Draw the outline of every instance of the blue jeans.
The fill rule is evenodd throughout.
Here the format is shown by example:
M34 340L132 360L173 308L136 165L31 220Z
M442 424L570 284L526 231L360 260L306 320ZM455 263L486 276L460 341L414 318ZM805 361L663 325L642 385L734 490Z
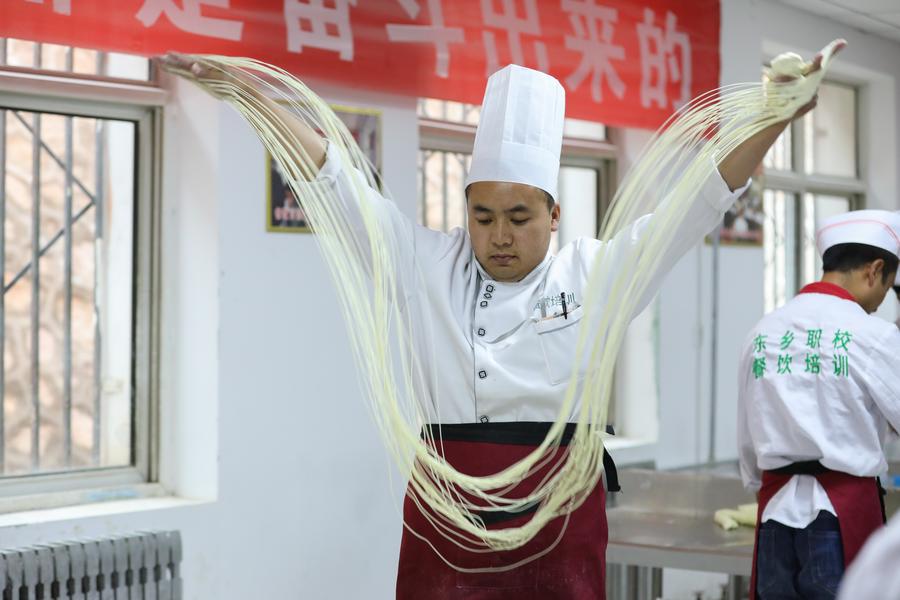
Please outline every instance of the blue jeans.
M759 527L759 542L757 558L757 600L819 600L834 599L844 571L843 552L838 520L833 514L821 511L816 519L804 529L796 529L771 520L764 523Z

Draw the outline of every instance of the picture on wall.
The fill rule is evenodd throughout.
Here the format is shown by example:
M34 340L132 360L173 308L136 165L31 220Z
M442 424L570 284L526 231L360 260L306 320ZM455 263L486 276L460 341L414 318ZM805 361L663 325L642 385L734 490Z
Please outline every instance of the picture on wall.
M270 232L307 233L311 231L305 214L287 183L286 178L280 167L270 154L266 151L267 191L266 230ZM347 127L362 151L375 167L377 172L381 173L381 112L374 109L359 108L336 105L331 105L334 112Z
M760 177L753 177L751 184L725 214L720 232L720 244L738 246L763 246L763 229L765 217L763 208L762 181ZM706 240L707 244L712 244L712 235L707 235Z

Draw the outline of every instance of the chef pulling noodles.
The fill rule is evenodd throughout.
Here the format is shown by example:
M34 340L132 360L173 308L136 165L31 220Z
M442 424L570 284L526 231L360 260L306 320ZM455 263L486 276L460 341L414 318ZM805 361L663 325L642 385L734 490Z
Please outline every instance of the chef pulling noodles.
M194 81L239 110L279 162L312 224L338 289L365 391L384 442L408 480L397 582L397 598L449 598L593 599L605 597L606 492L617 488L614 467L602 444L615 356L629 321L648 304L667 270L721 220L786 125L815 106L815 90L832 55L845 45L839 40L809 64L796 57L781 61L765 84L743 84L709 92L691 102L658 133L621 186L598 239L577 239L553 255L549 250L550 235L559 227L558 177L566 99L561 84L547 74L511 64L488 80L467 181L467 228L445 234L416 226L400 213L339 121L319 98L286 72L249 59L168 55L162 66Z
M868 537L884 523L884 509L878 477L887 467L882 447L889 428L900 429L900 331L894 324L870 315L878 308L895 282L900 254L900 213L863 209L833 217L820 224L816 239L825 272L821 281L807 285L787 304L763 318L745 341L739 371L738 437L741 470L746 486L760 492L753 589L758 600L790 598L834 598L845 567L851 563Z

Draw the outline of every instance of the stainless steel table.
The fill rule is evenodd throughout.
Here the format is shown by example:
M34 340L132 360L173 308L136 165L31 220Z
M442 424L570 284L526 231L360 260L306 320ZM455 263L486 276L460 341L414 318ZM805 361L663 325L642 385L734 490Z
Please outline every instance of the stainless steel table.
M662 568L673 568L729 574L728 599L738 600L745 595L751 567L754 532L749 527L726 532L713 522L713 513L720 508L754 502L754 498L744 491L739 479L697 472L662 472L649 470L623 469L619 472L623 492L611 495L608 507L609 532L607 590L609 600L654 600L662 595Z
M729 575L726 593L727 600L739 600L747 595L754 539L754 529L742 527L727 533L714 523L713 516L717 509L754 502L755 498L743 490L734 464L669 472L639 469L622 469L619 474L623 492L610 495L608 503L609 543L607 554L607 591L609 600L654 600L662 595L662 568L671 568L721 573ZM886 500L886 511L889 517L900 509L900 491L889 491ZM900 465L892 465L892 472L900 472Z

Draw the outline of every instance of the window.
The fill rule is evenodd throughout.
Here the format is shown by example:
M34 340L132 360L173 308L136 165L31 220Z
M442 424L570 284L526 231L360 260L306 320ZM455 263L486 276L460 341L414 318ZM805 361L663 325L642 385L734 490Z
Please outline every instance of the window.
M464 181L470 163L476 125L480 112L479 106L422 98L419 103L420 140L419 171L419 223L433 229L445 231L466 225ZM612 197L611 171L614 148L606 139L606 129L602 124L566 118L559 181L560 204L563 208L559 231L552 236L551 249L555 251L577 237L597 237L603 211Z
M857 92L855 88L835 82L823 82L820 87L817 108L792 124L777 141L764 159L764 278L765 308L767 312L783 304L804 285L821 277L821 261L815 246L816 225L832 215L860 208L863 204L864 185L859 176L858 160Z
M154 163L162 93L148 83L150 71L147 59L15 40L0 40L0 199L0 270L4 275L0 307L0 390L0 496L142 483L153 480L153 441L155 238Z
M101 52L95 50L40 43L9 38L0 38L0 67L7 71L34 72L84 79L127 80L137 83L142 82L152 83L154 79L154 72L148 59L139 56L117 53Z

